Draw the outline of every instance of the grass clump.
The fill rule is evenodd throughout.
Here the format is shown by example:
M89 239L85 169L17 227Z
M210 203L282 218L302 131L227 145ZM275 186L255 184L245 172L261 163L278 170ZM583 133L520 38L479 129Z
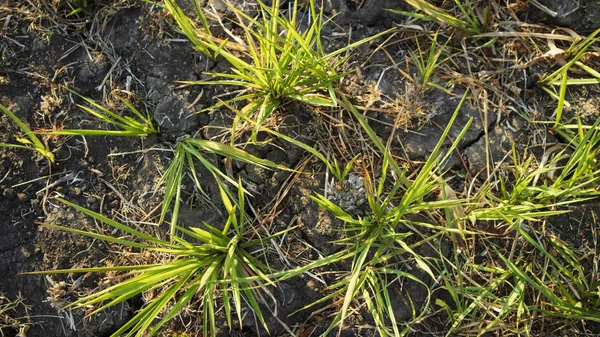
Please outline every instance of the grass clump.
M181 232L182 236L172 236L173 242L167 242L117 222L99 214L61 199L59 201L113 228L114 236L84 231L62 226L42 224L47 227L86 236L109 243L113 243L152 253L166 254L171 257L165 263L43 271L32 274L99 273L115 271L127 273L124 280L107 288L99 290L68 305L68 308L94 308L88 315L93 315L103 310L149 291L156 290L161 294L150 301L132 318L110 336L140 336L155 335L163 325L179 314L183 307L199 299L202 307L203 336L215 336L218 330L215 321L217 295L221 295L224 311L229 327L233 327L233 317L237 316L240 325L242 320L242 302L246 302L261 323L266 326L259 304L263 300L264 288L268 285L275 285L266 274L266 266L250 253L250 248L261 245L261 239L247 240L246 235L250 232L254 233L249 226L250 220L244 212L244 194L241 188L238 194L239 207L233 204L223 189L221 196L229 217L221 230L204 222L204 229L195 227L187 229L174 225L175 229Z
M195 167L195 161L197 161L208 170L215 179L222 190L235 201L235 197L230 193L227 184L233 185L242 190L242 186L235 180L224 173L203 156L203 153L211 153L225 157L229 160L234 160L253 165L257 165L266 168L286 170L290 169L266 159L259 158L239 148L213 141L196 139L187 137L180 140L176 147L173 161L161 179L161 183L165 183L165 194L159 223L162 223L173 202L173 208L171 222L171 235L175 235L176 224L181 200L181 192L186 163L190 170L195 186L202 192L202 188Z
M444 88L440 85L430 81L435 70L440 66L443 61L440 61L440 57L443 53L449 41L449 39L443 44L438 47L437 43L438 33L436 32L432 39L430 47L427 53L422 50L418 39L415 39L417 50L413 51L409 51L410 58L413 64L416 66L419 78L418 84L423 92L430 86L444 90Z
M122 97L117 98L126 106L128 110L132 112L133 116L122 116L108 109L95 101L72 90L67 89L72 93L84 100L89 106L77 104L77 106L90 114L100 120L114 126L120 130L84 130L86 129L60 130L46 132L46 134L55 135L97 136L147 136L151 134L158 134L159 130L153 123L151 117L148 113L144 114L138 110L126 99Z
M566 99L566 94L568 86L579 85L591 85L600 83L600 73L588 65L584 64L583 59L588 55L596 54L589 48L598 41L597 35L600 34L600 29L598 29L584 39L580 37L572 43L567 50L559 50L560 58L566 63L555 71L548 75L543 76L538 82L541 87L553 97L557 99L558 103L555 113L555 127L559 126L562 120L563 111L565 106L570 106ZM584 73L586 77L575 78L569 75L575 72ZM555 89L558 88L558 93Z
M326 53L321 40L322 29L327 22L323 17L323 11L317 11L314 0L309 1L310 26L301 32L298 14L298 0L294 1L289 18L280 11L280 0L274 0L270 7L259 1L260 15L258 21L228 3L236 18L235 24L243 31L242 38L227 30L230 39L221 41L198 29L191 29L192 22L176 5L173 0L167 0L167 7L196 49L202 51L209 50L214 57L223 57L232 65L232 73L208 73L213 79L198 81L183 81L187 84L235 86L243 88L243 93L226 101L230 104L240 101L245 102L241 110L244 115L256 120L252 134L254 139L259 129L277 108L292 100L319 106L338 106L338 100L334 87L337 81L346 74L336 71L346 58L340 56L356 47L386 33L386 31L348 45L331 53ZM223 105L219 103L207 110Z
M535 164L533 154L523 160L519 160L516 150L513 146L513 168L510 176L498 178L496 193L485 193L485 198L490 206L474 209L471 213L472 219L485 220L503 220L532 219L561 214L567 211L559 208L571 204L584 202L600 195L598 184L600 180L600 165L597 158L600 153L600 119L587 129L580 122L577 126L577 134L565 133L570 138L569 145L562 147L554 147L547 149L540 163ZM561 129L569 130L571 126Z
M425 310L420 311L413 308L413 319L409 322L398 322L395 317L394 309L395 303L391 300L389 287L398 279L409 279L425 287L428 294L422 308L429 307L430 285L412 273L402 271L398 265L400 261L411 260L433 280L437 279L426 260L415 251L416 248L445 233L465 235L457 229L434 226L438 233L432 236L414 240L411 238L416 234L421 235L417 228L422 227L432 228L431 225L408 220L406 216L426 211L447 210L457 207L462 207L464 201L450 198L434 201L425 201L427 197L444 188L444 183L435 172L439 172L442 166L464 135L471 122L466 124L462 131L446 153L442 153L441 149L460 108L460 103L453 116L428 160L422 167L414 180L409 180L403 171L394 180L389 187L388 169L395 171L400 169L389 152L385 150L382 168L377 180L368 171L364 178L365 192L370 209L368 215L361 217L354 217L322 195L317 194L311 198L320 206L328 210L344 222L344 237L336 242L346 247L346 251L352 254L352 267L348 274L338 282L330 286L334 291L317 303L339 296L343 297L343 304L325 334L326 335L337 325L342 329L344 321L348 315L352 302L359 298L363 301L375 322L377 331L380 336L402 336L408 332L412 323L416 322L425 314ZM360 114L346 101L347 106L379 146L383 146ZM397 196L401 191L403 196L398 200Z
M444 289L449 293L452 304L438 298L435 303L448 313L452 323L448 332L476 336L499 331L504 335L535 336L536 329L555 330L586 321L600 322L600 296L598 292L600 278L595 267L587 269L586 265L595 261L594 247L577 246L578 238L561 239L550 224L556 216L570 212L569 206L593 200L599 196L600 166L598 160L600 136L600 120L591 125L561 125L567 144L549 147L538 162L532 154L520 158L513 146L513 164L491 184L484 186L466 216L475 225L487 223L492 233L481 230L473 238L473 246L464 257L456 253L453 260L441 256L433 267L443 280ZM590 231L595 239L596 228L594 224ZM480 253L476 255L475 246Z
M477 8L474 0L455 0L449 2L460 16L456 15L436 6L425 0L406 0L406 2L414 8L425 14L420 14L409 12L390 10L393 12L425 20L432 21L452 27L460 29L468 33L473 35L485 33L488 29L492 15L490 15L490 7L486 7L481 13Z
M31 130L14 114L4 106L0 104L0 111L9 116L13 121L21 130L25 134L27 138L19 137L15 137L20 144L2 143L0 141L0 147L22 149L32 150L37 152L42 155L52 163L55 161L54 154L49 150L47 146L43 144Z

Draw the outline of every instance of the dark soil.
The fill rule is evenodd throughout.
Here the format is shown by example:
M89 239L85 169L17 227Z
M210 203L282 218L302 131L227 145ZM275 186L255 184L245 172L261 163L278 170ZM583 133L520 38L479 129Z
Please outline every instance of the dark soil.
M102 266L109 260L123 259L117 247L62 232L40 227L39 223L59 224L80 229L107 230L100 225L53 201L48 197L61 196L72 202L120 219L147 219L160 203L161 195L153 192L170 159L169 151L147 151L169 148L177 138L187 134L210 139L219 134L219 127L231 125L231 116L221 110L207 115L193 113L215 103L214 97L226 90L220 87L180 87L175 81L201 79L204 71L226 71L227 62L211 60L195 52L171 27L172 21L159 9L141 1L89 1L89 6L75 18L56 13L40 18L13 13L0 35L0 74L6 81L0 85L0 101L33 129L102 127L74 105L79 101L58 85L66 84L85 96L117 103L110 93L115 89L134 93L135 106L151 112L154 121L161 129L161 135L143 138L93 137L65 137L47 138L56 155L56 165L50 165L33 151L0 149L0 293L14 299L20 293L31 308L22 323L31 324L27 337L56 336L108 336L133 315L139 303L132 302L85 319L83 311L58 311L58 306L95 287L99 279L97 275L28 275L23 273L40 270ZM235 167L256 192L253 203L262 207L277 207L276 224L300 226L282 244L292 252L316 258L318 252L328 254L340 248L328 242L336 238L341 221L319 208L307 196L314 192L322 193L325 180L323 168L311 160L305 170L315 174L301 176L279 201L278 191L291 175L244 165ZM500 160L511 148L511 142L520 143L529 138L532 132L523 118L513 112L485 122L478 107L465 103L450 135L454 139L471 116L475 122L445 167L461 174L477 175L485 170L483 134L485 128L490 132L493 160ZM372 126L383 140L393 136L393 153L407 162L427 159L459 101L461 92L448 95L440 91L431 91L421 100L427 104L430 123L415 123L411 130L393 128L394 117L385 113L368 112ZM299 277L280 284L273 292L277 302L278 318L291 327L297 327L298 336L314 336L322 332L329 318L324 315L309 315L313 309L296 311L321 297L325 286L308 277ZM339 13L336 22L343 30L352 26L358 37L389 28L405 18L384 9L407 10L407 5L401 0L367 1L335 0L328 13ZM598 28L600 8L597 1L579 1L580 7L558 1L540 1L561 14L553 19L533 7L521 15L528 21L570 26L583 32ZM383 55L375 55L362 74L348 83L348 91L361 82L380 81L382 92L392 95L405 85L398 73L382 72L377 62L390 62ZM290 107L282 129L315 143L320 130L309 127L319 117L302 107ZM273 146L246 150L293 168L309 156L303 152L284 143L281 148ZM193 225L200 220L217 224L223 217L208 202L183 206L180 217L184 225ZM554 226L562 238L578 233L597 216L598 208L591 204L568 216L583 218L576 229L569 218L557 219ZM409 292L416 308L422 304L426 292L416 284L406 284L397 295L397 317L410 318L411 305L404 296ZM358 328L370 321L355 316L347 322L346 336L371 336L373 330ZM0 116L0 141L13 141L17 129L7 116ZM258 330L252 318L248 317L243 331L233 331L235 336L255 336ZM288 335L275 318L268 314L267 322L272 336ZM211 200L218 206L218 190L213 180L206 177L203 182ZM8 328L2 331L4 336L14 337L19 330ZM357 53L370 53L375 46L363 46ZM14 6L13 1L3 0L0 6ZM182 321L177 321L172 328L181 328ZM590 240L590 233L584 235L579 240ZM303 252L309 243L315 250ZM220 159L211 157L215 164L222 165ZM44 29L27 29L33 24ZM360 215L361 201L355 200ZM24 318L25 311L14 313Z

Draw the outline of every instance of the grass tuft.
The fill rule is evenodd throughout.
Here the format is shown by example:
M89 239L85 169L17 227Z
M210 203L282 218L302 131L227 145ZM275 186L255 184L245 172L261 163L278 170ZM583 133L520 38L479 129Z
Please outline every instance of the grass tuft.
M462 131L455 141L443 154L441 150L443 145L462 104L462 99L440 140L427 161L420 169L415 179L411 181L407 179L396 179L385 193L389 177L387 170L399 169L397 163L391 164L394 160L389 154L384 156L380 174L372 176L368 167L362 167L366 173L363 179L366 197L370 210L368 214L362 217L354 217L319 193L310 198L320 206L329 211L344 222L344 238L335 242L345 247L346 251L352 254L352 266L350 272L338 282L330 286L333 292L318 302L342 296L343 302L340 309L324 335L328 334L338 324L340 332L349 313L351 304L359 298L364 302L374 321L379 335L384 336L403 336L410 330L410 325L416 322L425 314L425 310L414 312L411 322L403 322L404 328L396 320L389 288L398 279L411 280L425 287L428 294L422 308L427 308L429 304L430 290L427 282L410 273L401 270L394 261L403 260L413 261L421 270L434 281L436 277L426 260L416 252L415 248L430 241L431 237L409 243L418 231L409 231L422 225L407 219L407 215L420 213L425 211L446 210L464 206L462 200L452 200L424 201L428 196L443 188L444 183L435 172L441 173L442 166L470 126L470 122L465 125ZM363 118L346 99L344 104L358 120ZM440 227L441 231L434 238L444 233L457 233L456 229ZM376 137L367 123L362 125L369 133ZM402 193L402 197L396 201L398 193ZM396 176L406 177L405 173Z
M204 228L193 227L188 229L172 224L182 235L172 237L173 242L167 242L119 223L104 216L64 200L59 201L113 228L116 235L112 236L49 224L41 224L49 228L62 230L110 243L123 245L151 253L168 254L171 258L166 263L149 264L42 271L29 274L100 273L113 271L126 272L126 277L122 282L94 292L68 305L67 308L92 308L89 316L149 291L157 290L161 294L151 300L131 319L110 336L149 336L157 334L161 327L178 315L185 306L199 299L202 307L203 334L214 336L218 330L215 321L217 294L221 296L225 315L231 330L235 316L241 327L243 302L249 306L263 326L268 329L259 305L259 301L264 301L265 287L274 284L266 274L266 266L253 256L248 249L261 244L260 240L249 241L245 239L250 219L244 213L244 194L240 189L237 208L224 191L220 190L228 216L222 231L204 222Z
M266 168L285 170L291 170L286 167L277 164L269 160L259 158L239 148L213 141L197 139L186 137L178 141L173 160L169 167L161 179L161 184L165 183L165 194L159 223L162 223L168 212L172 203L174 202L171 220L171 235L174 237L181 199L182 180L185 173L185 169L186 162L192 175L195 184L198 189L202 191L202 187L195 169L194 160L196 160L210 172L215 179L219 186L228 196L234 200L237 199L229 191L227 183L243 190L239 183L224 173L204 157L202 153L211 153L248 164L260 166Z
M541 87L553 97L557 99L558 103L555 113L555 126L558 126L562 119L564 107L570 105L566 100L566 94L568 86L579 85L591 85L600 83L600 73L592 68L584 64L581 60L587 55L594 55L597 53L588 49L598 41L598 34L600 34L600 29L598 29L584 39L580 38L576 39L567 50L560 50L560 58L565 64L555 71L548 75L542 77L538 82ZM589 77L577 78L570 77L569 73L575 71L583 72ZM555 91L558 86L558 93Z
M418 18L424 20L432 21L460 29L472 35L485 33L488 29L492 17L490 14L490 7L486 7L483 11L479 11L476 7L475 1L471 0L455 0L450 2L457 10L461 17L456 16L436 6L425 0L406 0L406 2L414 8L423 12L424 14L392 10L391 11L396 13Z
M12 112L2 105L0 105L0 111L9 116L13 121L21 130L25 134L27 138L17 137L16 136L16 140L21 144L0 143L0 147L22 149L26 149L36 151L42 155L52 163L55 161L54 154L49 150L47 146L43 144L31 130L15 115Z
M280 0L274 0L270 7L259 1L260 14L258 19L253 18L228 3L236 18L235 24L243 30L243 36L239 37L226 29L230 39L222 41L188 27L191 21L172 1L168 0L170 11L186 35L199 51L209 50L214 57L223 57L231 64L233 73L207 73L212 79L197 81L181 81L185 84L238 86L243 88L243 93L234 98L227 100L228 105L241 101L245 104L240 110L246 116L255 120L252 135L254 141L259 129L276 109L290 101L298 101L312 105L333 107L338 105L338 99L333 85L346 74L336 71L347 58L341 56L356 47L387 33L385 31L348 45L331 53L326 53L321 40L322 30L326 22L322 10L317 12L314 0L309 1L310 26L301 32L299 25L298 10L298 0L294 1L288 17L280 11ZM204 110L207 111L222 106L223 101Z
M83 129L75 130L60 130L45 132L43 134L56 135L96 136L147 136L151 134L159 134L158 128L154 126L151 117L148 113L144 114L137 110L126 98L117 97L132 113L134 117L126 116L122 116L106 108L92 99L85 97L70 89L67 90L84 100L89 106L77 104L77 106L90 114L100 120L114 126L120 130L87 130Z

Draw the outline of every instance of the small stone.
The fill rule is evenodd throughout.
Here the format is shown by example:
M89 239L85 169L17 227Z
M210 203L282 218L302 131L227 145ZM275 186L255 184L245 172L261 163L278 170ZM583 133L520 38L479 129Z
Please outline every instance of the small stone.
M25 203L29 201L29 197L28 196L26 193L18 193L17 196L18 202L21 203Z
M287 158L287 154L283 151L279 149L276 149L269 152L266 157L269 160L275 163L283 163L285 162Z
M8 199L14 199L16 195L16 192L11 188L6 188L3 193L3 196Z
M22 255L27 258L31 256L31 252L27 249L25 247L21 247L21 249L20 250Z
M198 127L198 120L196 115L187 107L187 103L172 95L170 95L163 98L163 100L158 103L153 113L154 118L161 129L162 133L172 137L174 139L187 133L190 133Z
M81 188L77 187L73 187L72 189L71 187L71 191L72 195L79 196L80 196L82 192Z
M261 167L254 165L246 165L245 169L247 174L247 178L248 180L257 184L261 184L265 182L268 178L268 171L265 169Z

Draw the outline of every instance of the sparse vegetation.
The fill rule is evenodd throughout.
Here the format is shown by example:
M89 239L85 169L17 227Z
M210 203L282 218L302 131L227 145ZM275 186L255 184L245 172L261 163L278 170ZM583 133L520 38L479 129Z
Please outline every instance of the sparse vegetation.
M4 335L6 329L12 329L23 334L24 334L29 330L29 326L26 321L28 320L27 317L21 317L17 316L17 310L22 310L26 315L29 308L24 302L21 295L12 300L5 296L0 293L0 334Z
M545 15L554 11L536 1L509 3L469 0L435 1L407 0L404 5L376 12L381 22L368 21L376 2L350 1L338 16L322 1L226 1L221 4L171 0L98 4L83 0L44 2L32 0L21 6L1 5L6 31L0 43L3 65L12 69L0 78L36 92L9 96L22 108L35 110L41 96L45 108L31 116L30 124L43 126L34 132L4 105L1 128L18 133L0 135L0 215L7 215L0 228L8 233L7 252L35 237L39 246L13 254L20 262L5 274L44 274L55 289L50 301L76 330L81 310L89 321L126 303L130 312L102 333L114 336L216 336L249 333L306 337L352 335L387 336L549 336L553 334L592 336L600 331L600 282L597 216L600 191L600 121L597 110L599 29L558 28L520 14ZM64 48L50 72L32 55L26 68L15 57L28 50L15 22L25 22L42 40L76 31L79 40ZM0 295L0 333L26 332L31 324L12 317L16 305ZM71 121L74 106L89 114L94 129L62 127ZM23 153L41 153L49 162L24 157ZM345 27L360 16L362 30ZM132 29L138 45L122 39ZM0 285L13 289L19 284L12 278ZM114 98L115 91L137 99ZM60 88L69 88L68 98L62 99ZM48 175L31 176L39 170L48 170ZM99 64L97 53L111 64ZM50 137L52 149L39 137ZM410 122L418 109L420 121ZM24 234L13 234L22 225Z

